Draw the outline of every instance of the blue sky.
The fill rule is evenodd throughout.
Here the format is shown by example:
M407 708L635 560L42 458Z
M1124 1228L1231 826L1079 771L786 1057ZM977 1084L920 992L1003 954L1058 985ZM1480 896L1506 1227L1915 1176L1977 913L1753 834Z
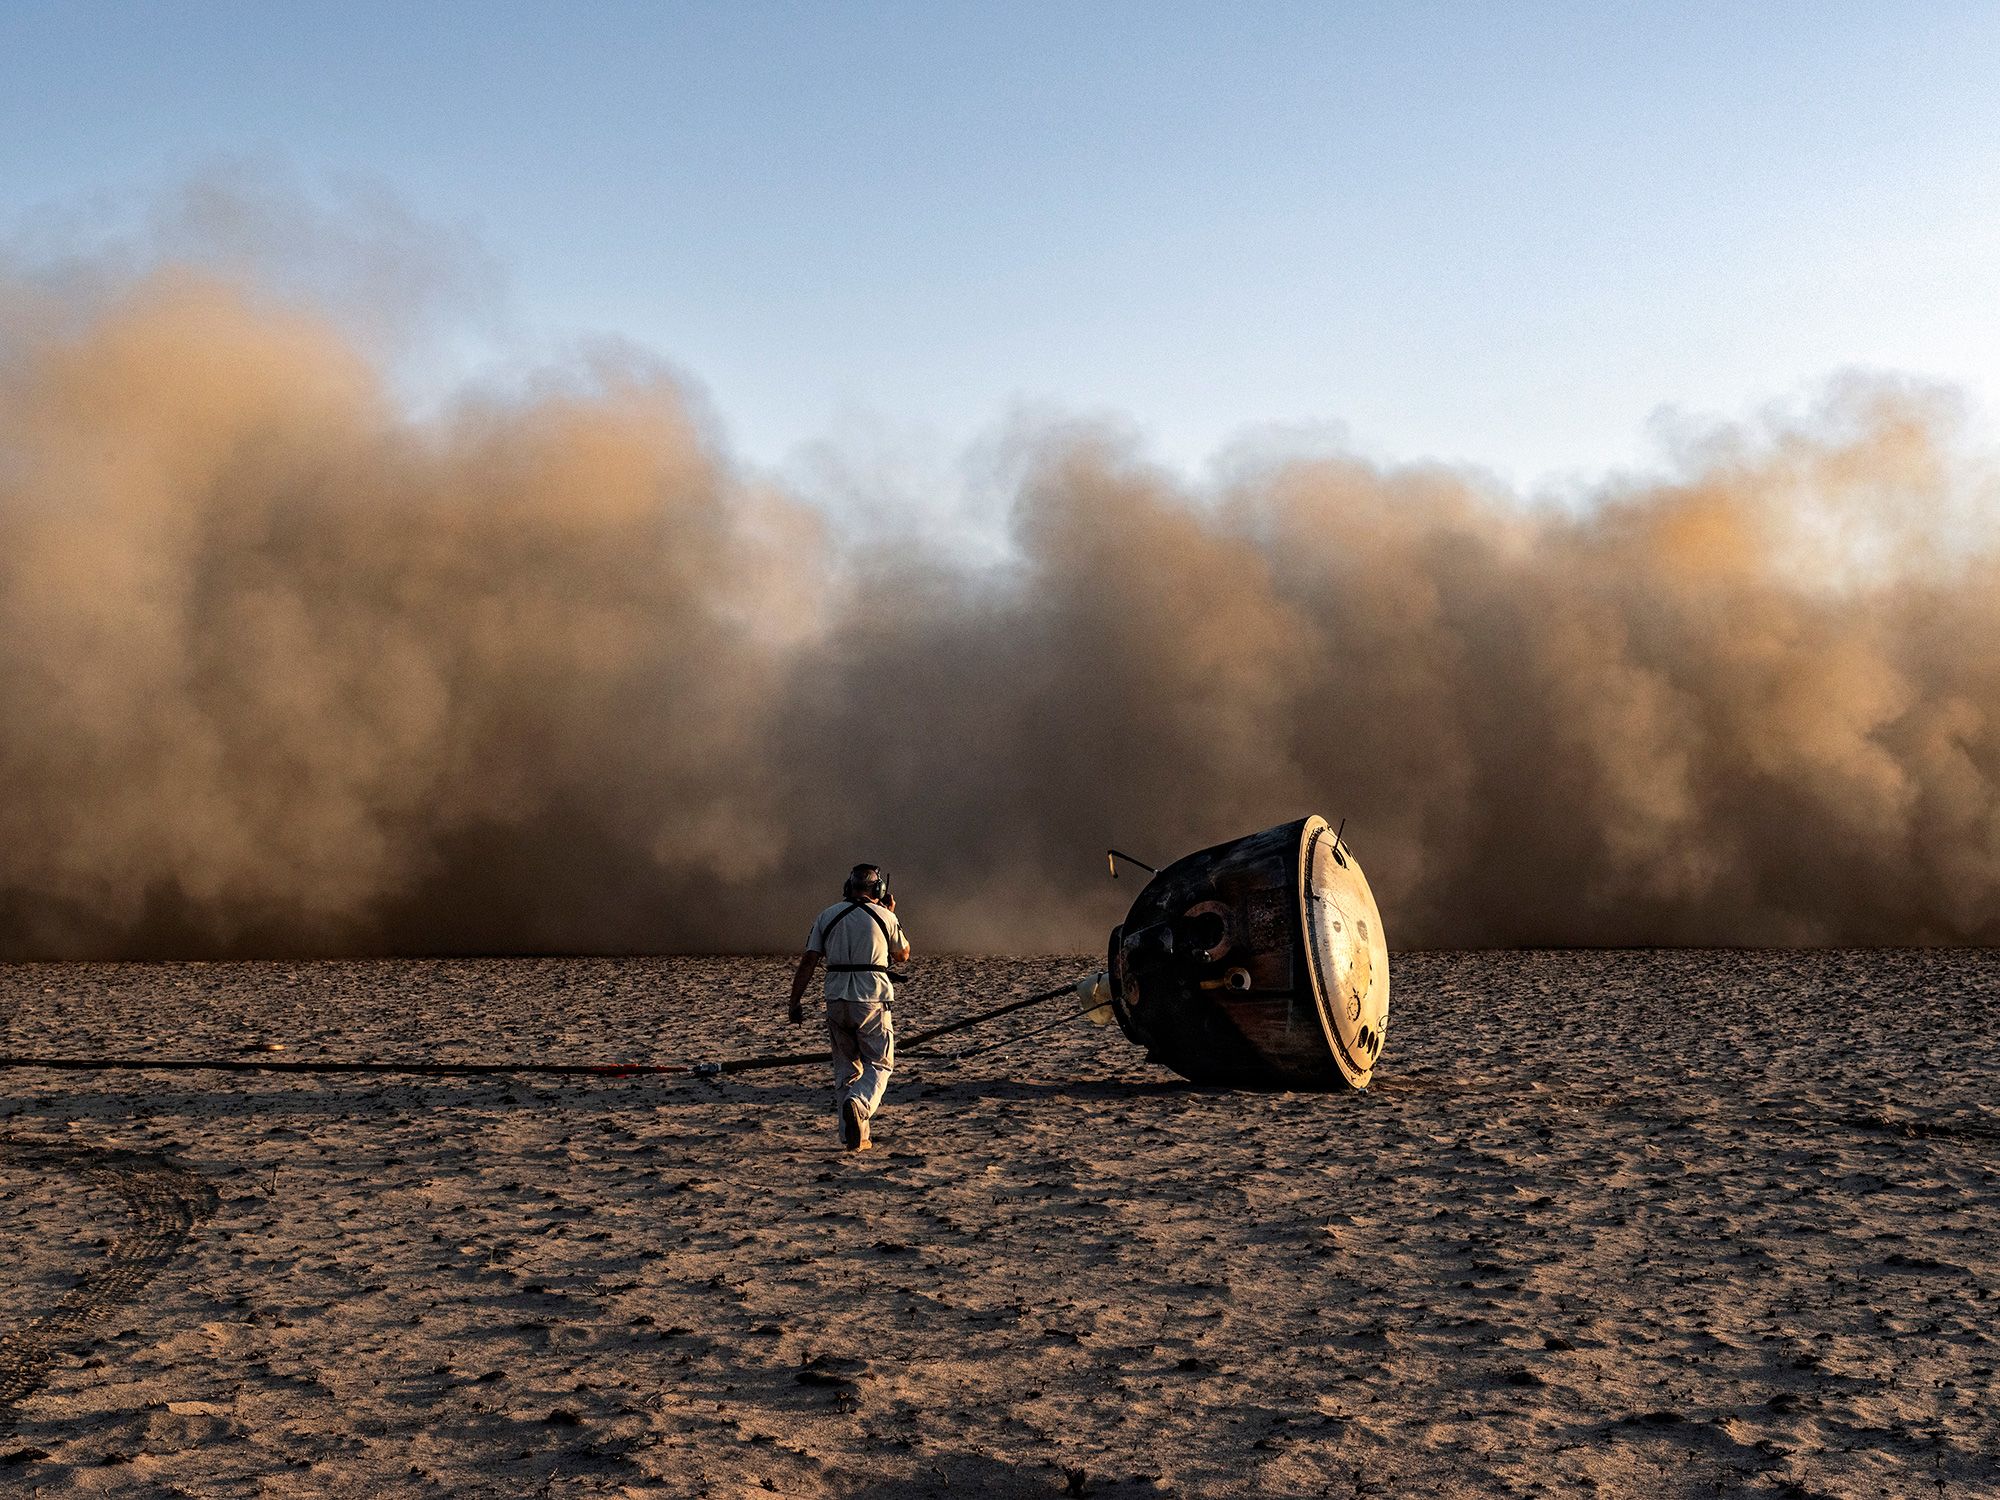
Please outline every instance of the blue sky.
M0 3L0 230L16 236L86 204L139 203L224 159L272 162L302 181L370 181L485 248L505 287L494 361L604 332L656 349L705 385L738 452L782 469L827 436L874 431L889 449L951 454L1024 407L1120 417L1162 458L1193 471L1245 432L1340 430L1364 454L1474 462L1526 487L1647 460L1660 408L1740 416L1849 367L1898 371L1963 384L1986 413L2000 403L2000 6L1845 4L992 4L66 4Z

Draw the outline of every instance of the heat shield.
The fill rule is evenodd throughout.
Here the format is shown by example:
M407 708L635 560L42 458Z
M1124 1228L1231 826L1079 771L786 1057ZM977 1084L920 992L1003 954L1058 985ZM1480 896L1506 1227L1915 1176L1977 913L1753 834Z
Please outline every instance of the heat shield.
M1155 874L1111 937L1109 963L1116 1017L1125 1033L1154 1059L1193 1081L1255 1088L1366 1088L1383 1045L1388 1011L1388 954L1377 907L1360 864L1323 818L1314 815L1189 855Z

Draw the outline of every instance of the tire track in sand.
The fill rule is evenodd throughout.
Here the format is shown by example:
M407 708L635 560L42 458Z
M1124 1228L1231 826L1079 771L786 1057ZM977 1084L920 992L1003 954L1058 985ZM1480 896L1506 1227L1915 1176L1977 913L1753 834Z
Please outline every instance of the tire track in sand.
M134 1221L96 1265L48 1311L0 1335L0 1421L6 1420L11 1406L37 1388L65 1347L104 1321L113 1309L137 1295L177 1252L196 1224L213 1212L219 1201L214 1189L196 1174L157 1154L0 1137L0 1164L74 1173L109 1188L121 1198Z

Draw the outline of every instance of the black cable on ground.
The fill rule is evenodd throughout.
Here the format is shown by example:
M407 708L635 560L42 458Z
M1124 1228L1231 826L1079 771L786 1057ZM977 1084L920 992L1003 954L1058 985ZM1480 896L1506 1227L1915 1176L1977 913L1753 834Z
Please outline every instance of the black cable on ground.
M614 1078L675 1075L707 1077L778 1068L825 1065L829 1054L823 1051L762 1055L691 1064L457 1063L283 1059L268 1057L218 1059L198 1058L0 1056L0 1071L34 1069L79 1072L140 1071L203 1071L311 1074L353 1074L438 1077L522 1075L585 1078ZM1076 991L1075 981L915 1034L899 1049L905 1052L932 1040Z
M903 1055L933 1039L963 1030L1076 991L1076 981L1068 983L916 1034L898 1043L898 1054ZM697 1076L711 1077L772 1068L824 1065L828 1059L827 1051L757 1056L693 1065L689 1070Z
M696 1065L613 1064L439 1063L307 1060L102 1057L70 1058L0 1056L0 1070L31 1069L90 1072L105 1071L200 1071L439 1076L478 1076L520 1074L585 1077L611 1077L692 1073Z
M1085 1018L1097 1010L1107 1007L1101 1002L1052 1021L1026 1029L1001 1039L951 1055L946 1061L951 1065L1017 1044L1022 1041Z
M1076 991L1078 980L1065 984L957 1021L920 1032L903 1043L904 1051L931 1040L999 1017Z

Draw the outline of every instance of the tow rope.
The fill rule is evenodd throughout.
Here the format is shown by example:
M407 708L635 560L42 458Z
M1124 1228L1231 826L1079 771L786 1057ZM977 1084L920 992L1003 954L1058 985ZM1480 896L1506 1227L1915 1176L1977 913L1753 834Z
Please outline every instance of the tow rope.
M243 1058L76 1057L0 1056L0 1070L41 1069L76 1072L144 1071L202 1071L310 1074L354 1074L441 1077L520 1075L583 1078L616 1078L662 1076L711 1077L778 1068L825 1065L828 1053L821 1051L773 1054L691 1063L455 1063L404 1061ZM932 1040L1071 993L1089 980L1071 982L916 1034L899 1046L904 1053Z

